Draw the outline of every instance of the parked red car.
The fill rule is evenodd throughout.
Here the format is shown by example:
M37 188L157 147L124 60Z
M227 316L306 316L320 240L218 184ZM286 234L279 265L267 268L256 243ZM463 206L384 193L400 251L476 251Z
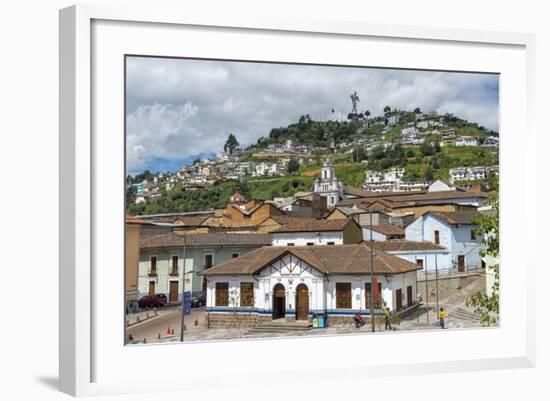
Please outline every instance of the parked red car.
M156 294L152 295L148 295L141 298L138 302L139 308L155 307L159 307L163 306L167 303L167 299L166 295L162 294Z

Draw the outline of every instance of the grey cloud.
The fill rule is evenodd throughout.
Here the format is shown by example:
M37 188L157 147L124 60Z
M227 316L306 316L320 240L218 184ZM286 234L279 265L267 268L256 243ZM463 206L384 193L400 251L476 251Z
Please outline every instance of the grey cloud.
M303 114L310 114L314 119L332 118L331 108L345 116L351 109L349 94L356 90L360 97L360 111L369 110L373 116L381 114L384 106L407 109L418 107L426 111L449 112L498 131L498 75L437 72L295 65L131 57L127 61L127 153L129 170L147 168L154 158L181 159L198 154L222 149L227 133L233 132L244 146L257 141L257 137L269 135L270 128L284 126L295 121Z

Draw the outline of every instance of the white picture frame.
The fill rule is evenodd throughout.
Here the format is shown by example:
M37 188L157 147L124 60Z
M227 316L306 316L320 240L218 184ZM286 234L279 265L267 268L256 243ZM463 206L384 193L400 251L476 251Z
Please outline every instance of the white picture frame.
M60 390L74 396L163 390L196 390L204 387L207 378L197 373L164 374L146 382L133 379L124 369L139 361L158 361L173 355L193 360L198 371L209 371L208 386L220 388L245 385L242 375L247 372L247 380L273 374L300 373L300 380L312 381L408 374L460 371L535 366L534 314L535 283L528 278L534 273L533 254L516 250L531 248L529 241L514 233L514 219L534 228L534 209L527 207L529 199L521 186L536 185L527 172L535 167L535 159L521 150L536 137L532 127L534 107L534 36L529 34L370 24L359 21L328 21L285 19L249 15L239 18L185 13L185 9L126 8L78 5L60 11ZM205 35L219 38L220 33L239 41L259 34L265 42L299 38L306 41L339 41L343 47L340 64L365 64L361 56L352 57L345 49L349 44L371 46L375 55L377 46L385 47L406 43L408 47L435 46L443 55L471 51L480 56L466 68L458 65L453 69L501 73L501 172L501 226L501 277L502 315L501 328L450 332L406 333L392 336L398 358L384 359L371 350L372 361L358 360L346 350L364 341L388 342L388 336L356 336L297 339L276 339L124 348L121 335L110 333L118 339L111 343L104 329L120 318L122 328L123 318L119 312L108 313L105 300L98 300L94 293L101 287L111 302L118 306L118 298L109 298L118 287L122 298L122 264L107 285L105 273L99 266L108 258L123 260L115 254L122 251L122 221L106 215L124 216L123 203L116 201L124 188L116 173L112 179L105 178L109 170L123 172L122 131L117 134L123 116L102 119L107 105L120 112L124 76L122 70L108 68L121 63L120 54L161 54L167 56L182 56L175 43L161 43L158 38L180 32L184 35ZM251 369L238 362L227 375L222 375L201 358L211 352L231 356L244 352L267 359L284 349L296 352L298 348L310 353L309 361L300 367L257 364ZM452 58L415 66L403 56L385 54L389 58L382 63L376 59L369 65L452 70ZM402 352L410 342L438 344L453 343L454 347L424 354ZM105 78L113 85L111 97L100 103L97 98L106 95L101 84ZM473 339L485 346L466 351L458 345ZM96 132L105 123L114 128L112 138ZM218 58L253 59L228 50ZM313 52L304 61L327 63ZM110 206L105 197L118 184ZM316 358L313 352L323 346L324 358ZM513 272L514 280L508 266L521 266L521 270ZM518 141L513 132L522 132L522 141ZM513 189L508 183L514 180L519 183ZM147 41L139 31L148 30ZM111 249L103 245L104 241L111 241ZM256 53L254 59L262 59L262 54ZM208 48L207 36L202 43Z

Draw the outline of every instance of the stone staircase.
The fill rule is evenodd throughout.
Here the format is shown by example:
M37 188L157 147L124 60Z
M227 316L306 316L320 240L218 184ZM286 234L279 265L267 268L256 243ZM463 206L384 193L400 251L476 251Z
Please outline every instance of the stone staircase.
M250 329L244 335L272 334L284 334L295 335L304 334L312 328L312 324L307 321L285 321L285 319L279 319L275 320L262 323L257 326Z
M453 313L453 317L458 318L462 320L473 322L479 322L480 320L479 316L472 311L465 309L461 307L457 307L452 313Z

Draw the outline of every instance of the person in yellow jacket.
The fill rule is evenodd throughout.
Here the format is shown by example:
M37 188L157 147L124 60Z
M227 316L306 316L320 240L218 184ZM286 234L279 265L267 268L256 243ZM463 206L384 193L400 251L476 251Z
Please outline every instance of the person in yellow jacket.
M439 325L440 323L441 329L443 329L445 328L445 323L446 313L442 307L441 307L438 313Z

